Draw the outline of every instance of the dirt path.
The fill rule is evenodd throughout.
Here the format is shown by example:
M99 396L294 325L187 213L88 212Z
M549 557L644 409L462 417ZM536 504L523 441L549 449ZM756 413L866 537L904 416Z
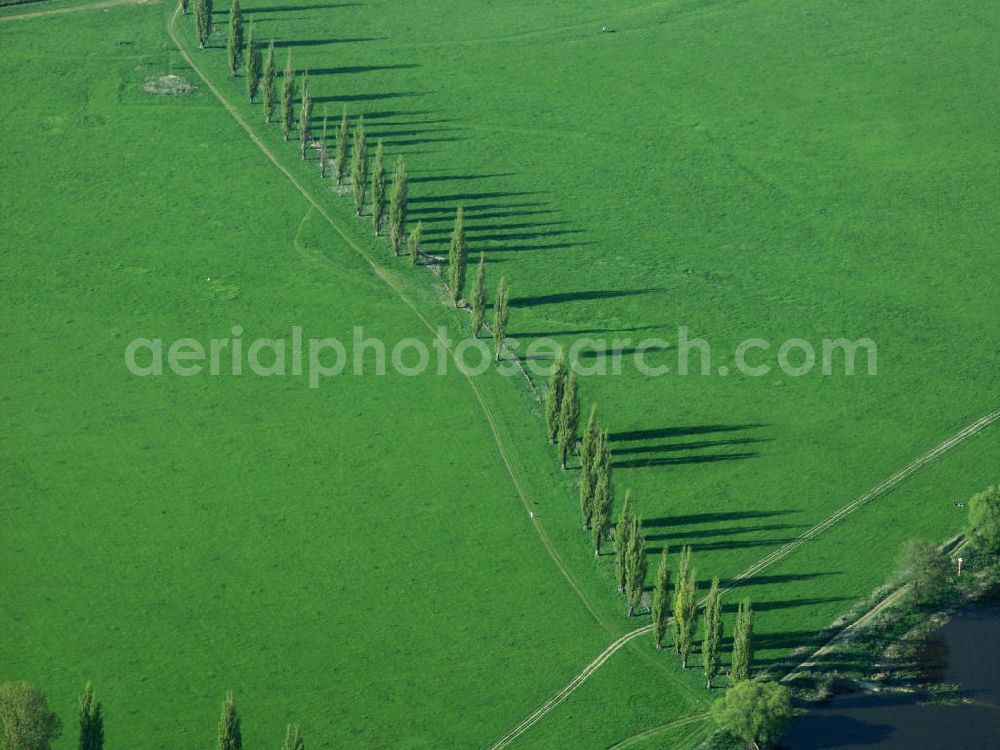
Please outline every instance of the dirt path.
M823 521L763 558L732 579L732 583L720 591L723 594L750 580L766 568L785 558L804 544L830 528L869 502L888 492L922 467L938 458L950 449L1000 419L1000 409L977 420L903 468L868 492L840 509ZM588 665L563 688L492 746L489 750L502 750L540 721L548 713L561 703L584 682L617 651L633 639L652 631L653 625L649 624L623 636L617 640Z
M100 10L122 5L155 4L161 0L103 0L97 3L52 9L11 15L0 16L0 23L12 21L21 20L78 12Z

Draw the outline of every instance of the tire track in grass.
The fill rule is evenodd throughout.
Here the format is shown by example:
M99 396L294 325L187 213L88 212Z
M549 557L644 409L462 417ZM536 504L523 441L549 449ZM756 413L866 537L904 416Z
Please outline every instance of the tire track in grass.
M890 491L922 467L935 460L952 448L1000 419L1000 410L996 410L975 421L898 471L871 490L838 510L828 518L804 532L794 539L763 558L733 578L728 586L720 590L720 594L724 594L747 582L766 568L787 557L807 542L829 529L866 504ZM509 732L491 746L489 750L503 750L540 721L547 714L564 701L616 652L635 638L651 632L654 625L649 624L620 637L591 662L565 686ZM704 604L704 598L698 605Z
M4 22L29 19L77 12L107 9L121 5L133 5L156 4L160 0L103 0L99 2L90 4L58 8L11 15L0 16L0 23Z
M608 748L608 750L626 750L647 739L652 738L668 730L694 723L699 723L708 719L710 714L705 713L687 717L664 724L638 733L616 743ZM686 736L685 739L689 739L694 734Z

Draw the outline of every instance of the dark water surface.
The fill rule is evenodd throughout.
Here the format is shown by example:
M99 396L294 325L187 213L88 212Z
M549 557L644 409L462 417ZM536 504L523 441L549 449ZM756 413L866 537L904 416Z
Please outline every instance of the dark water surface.
M853 694L839 697L795 720L782 745L790 750L849 750L879 748L890 750L1000 750L1000 589L995 589L989 596L963 609L946 625L931 635L919 658L925 678L959 685L959 695L975 704L943 705L918 705L910 696Z

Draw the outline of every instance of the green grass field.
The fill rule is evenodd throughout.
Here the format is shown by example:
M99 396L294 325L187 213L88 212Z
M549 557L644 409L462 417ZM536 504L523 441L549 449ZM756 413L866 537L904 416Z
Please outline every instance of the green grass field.
M347 235L346 240L249 138L179 54L167 31L173 3L126 4L18 20L14 16L91 4L47 2L0 9L0 34L6 54L2 210L3 470L0 677L38 682L68 726L60 747L70 747L75 694L91 678L105 702L112 743L160 747L211 742L222 692L235 689L249 744L279 743L285 722L302 721L310 744L364 748L488 747L562 686L617 636L647 621L623 616L604 561L595 564L576 517L575 472L562 475L544 436L539 408L521 379L343 375L312 391L301 378L132 376L123 365L124 346L135 337L224 337L238 324L247 338L287 336L292 326L349 341L352 325L391 342L443 324L459 339L467 318L446 308L440 281L391 253L352 212L244 98L225 68L226 4L218 1L213 49L197 52L190 16L176 25L185 48L281 163ZM540 336L600 339L585 362L598 362L613 339L675 338L678 325L712 343L712 375L583 377L583 407L596 402L612 434L618 490L631 489L646 520L650 554L691 543L702 583L738 574L998 405L996 236L998 220L997 102L990 96L1000 10L982 0L919 3L648 2L626 8L600 1L470 5L453 1L247 3L243 11L309 74L317 112L362 114L391 161L404 153L411 173L411 218L423 220L430 251L444 253L455 207L465 206L472 253L485 252L491 285L503 274L513 288L512 335L524 345ZM943 541L965 520L951 502L996 481L1000 429L994 424L762 573L742 590L758 607L759 667L801 645L886 577L901 542L916 535ZM512 748L603 747L705 710L710 695L644 638L622 650ZM739 340L844 337L878 342L878 375L721 377ZM173 71L200 87L192 96L154 97L141 90L146 78ZM704 724L671 727L633 747L690 747L704 738ZM557 569L538 528L566 567ZM670 349L648 360L674 363Z

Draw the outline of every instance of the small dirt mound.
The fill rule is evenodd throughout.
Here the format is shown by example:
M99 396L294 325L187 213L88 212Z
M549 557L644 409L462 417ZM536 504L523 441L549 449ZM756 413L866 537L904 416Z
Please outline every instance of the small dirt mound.
M187 95L192 93L198 88L191 84L183 77L171 74L150 77L146 79L143 85L143 90L148 93L155 95L166 96Z

